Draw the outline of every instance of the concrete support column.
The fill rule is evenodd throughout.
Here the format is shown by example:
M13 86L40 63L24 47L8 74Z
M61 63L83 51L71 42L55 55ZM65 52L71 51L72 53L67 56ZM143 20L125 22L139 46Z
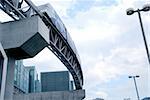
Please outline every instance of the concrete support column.
M14 82L14 75L15 63L15 59L12 57L8 56L8 60L7 69L6 82L5 87L4 100L13 100L13 96Z
M18 60L22 59L31 58L33 57L46 47L48 46L49 42L49 30L40 17L37 16L33 16L33 17L28 18L17 21L4 23L0 24L0 43L3 45L1 46L4 52L6 51L8 62L5 67L3 66L2 68L8 68L2 71L4 72L2 73L6 75L2 75L1 73L1 76L5 76L6 77L2 77L2 83L0 95L0 100L13 100L14 79L15 60L17 59ZM16 0L12 0L14 1ZM1 47L0 49L1 51ZM4 78L4 82L3 80ZM21 98L20 100L22 100ZM2 62L3 64L3 61Z
M0 100L4 100L5 88L6 79L7 71L7 65L8 59L5 52L3 47L1 43L0 44Z

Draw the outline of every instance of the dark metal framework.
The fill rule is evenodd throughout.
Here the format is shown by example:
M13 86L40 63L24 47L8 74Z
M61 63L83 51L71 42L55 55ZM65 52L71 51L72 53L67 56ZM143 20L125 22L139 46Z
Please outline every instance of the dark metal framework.
M8 0L0 0L0 9L1 9L11 17L15 20L18 20L33 16L33 15L37 15L40 16L40 17L49 29L49 33L50 39L48 48L54 53L67 68L71 73L75 82L76 89L82 89L83 83L83 75L82 73L80 60L76 51L74 47L70 45L70 41L69 41L63 36L61 32L54 23L52 23L51 19L46 12L42 12L31 2L33 1L27 0ZM24 1L28 5L28 9L26 11L22 10L25 8L21 6ZM68 34L67 30L66 33L67 34ZM65 27L64 25L63 27Z
M58 34L52 27L50 30L50 46L47 47L62 61L62 62L68 69L71 73L75 81L75 85L77 89L82 89L83 81L82 71L80 66L80 62L79 64L77 57L76 59L76 56L72 50L71 48L66 41L64 41L60 34Z

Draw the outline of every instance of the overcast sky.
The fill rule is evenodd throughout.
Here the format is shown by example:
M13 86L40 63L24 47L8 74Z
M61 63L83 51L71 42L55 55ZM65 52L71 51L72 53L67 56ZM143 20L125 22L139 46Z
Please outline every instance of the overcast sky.
M150 72L146 54L144 45L137 14L130 16L126 16L126 8L132 7L136 9L141 8L146 4L150 4L150 0L31 0L37 5L46 3L50 3L56 11L61 18L74 41L81 59L84 79L84 88L86 91L86 100L91 100L91 99L100 97L106 100L122 100L125 98L131 98L131 100L136 100L136 94L134 85L133 80L128 78L129 75L140 75L140 78L137 79L137 83L140 96L142 98L149 95L150 97L150 91L148 92L150 89L150 85L148 86L149 81L148 80L148 75ZM67 70L63 64L47 49L45 49L34 58L23 61L25 65L35 65L38 73L42 72L53 71ZM150 12L141 12L142 16L146 35L149 46L150 44Z

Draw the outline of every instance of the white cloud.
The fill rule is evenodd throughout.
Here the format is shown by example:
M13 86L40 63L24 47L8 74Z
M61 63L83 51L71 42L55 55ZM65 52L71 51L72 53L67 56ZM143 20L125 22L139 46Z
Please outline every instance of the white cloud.
M144 65L145 60L147 60L143 53L144 53L142 49L138 48L117 48L113 50L112 49L111 55L98 59L97 57L93 58L98 63L94 63L89 66L88 65L84 65L88 68L84 69L83 67L85 79L85 88L88 88L89 91L97 87L93 87L96 86L98 84L106 84L114 80L118 79L122 76L126 76L127 77L130 75L139 75L142 77L140 78L144 78L144 81L147 81L148 75L147 77L148 72L148 70L147 72L148 67L146 63ZM141 79L140 79L139 83L141 83L139 87L142 92L144 88L147 92L147 87L148 83L142 83L143 79ZM133 88L129 86L130 84L123 87L125 88L121 88L123 85L123 83L118 84L120 87L120 89L116 91L125 91L121 93L123 93L127 92L126 89L127 88L131 88L129 89ZM87 93L89 97L90 97L89 95L93 93L90 92L90 94ZM110 98L110 94L108 94L109 99ZM93 94L97 92L96 91L92 91L94 92ZM103 90L99 90L100 92ZM92 60L91 62L88 63L92 63ZM83 62L84 64L84 59ZM142 86L143 88L141 88ZM107 89L109 89L108 87Z
M76 18L70 19L66 19L65 22L67 25L65 25L69 28L68 29L72 36L75 41L86 41L102 39L104 40L105 39L113 39L118 33L119 35L119 30L120 30L118 26L114 24L110 23L110 20L108 16L113 16L109 14L110 9L106 10L105 10L100 7L91 7L93 8L89 8L89 10L85 12L80 12L74 17ZM112 7L111 9L113 9Z
M104 57L102 58L104 59L99 59L96 57L92 59L96 60L96 63L93 63L93 66L91 66L85 65L87 66L85 75L86 75L88 79L89 74L92 80L96 80L92 78L98 78L99 82L106 82L114 78L118 77L118 75L125 75L129 74L129 75L134 73L134 74L138 73L138 74L142 72L140 71L146 68L147 67L141 67L144 60L147 60L145 56L143 56L143 50L139 50L136 48L118 48L114 50L112 50L111 55ZM92 63L94 61L92 61L88 63ZM86 59L82 61L85 61L86 63ZM142 69L140 70L135 70L137 69ZM92 71L91 69L92 67Z
M70 18L67 16L65 17L68 17L63 20L65 22L66 26L70 33L73 39L74 40L80 42L84 42L96 40L106 40L104 41L110 40L113 42L116 38L118 36L124 34L128 34L130 31L130 34L137 32L137 34L141 31L139 26L138 17L135 13L133 16L127 16L126 13L126 9L130 7L131 5L136 6L135 9L138 6L140 6L146 2L141 0L140 2L136 0L129 0L129 2L128 2L124 0L120 0L119 2L118 0L118 5L106 7L97 6L93 6L87 10L83 12L84 11L78 11L78 13L74 16ZM86 0L85 3L86 5ZM145 19L144 17L143 19ZM135 30L136 29L138 30Z

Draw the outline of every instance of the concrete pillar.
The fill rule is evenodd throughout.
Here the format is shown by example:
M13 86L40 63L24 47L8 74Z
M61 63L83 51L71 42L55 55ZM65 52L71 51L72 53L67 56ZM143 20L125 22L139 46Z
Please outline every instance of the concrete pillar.
M4 68L4 65L3 68L4 69L5 68L5 71L3 69L3 73L2 77L3 77L0 92L0 100L13 100L14 78L15 60L18 60L28 58L32 58L48 45L49 41L49 30L42 20L37 16L33 16L33 17L25 19L18 21L4 23L0 24L0 43L3 45L1 46L3 50L2 51L7 54L8 62ZM0 50L1 52L1 47ZM22 100L21 98L20 100ZM3 80L4 79L4 82Z
M0 78L0 82L1 80L0 85L0 100L4 100L5 86L6 81L7 69L7 65L8 59L5 52L1 43L0 44L0 57L1 55L0 60L1 60L0 63L1 63L0 66L1 67L0 70L0 75L1 73Z
M8 59L7 71L6 80L5 89L4 100L13 100L13 96L14 82L14 75L15 63L15 59L14 58L9 56Z

